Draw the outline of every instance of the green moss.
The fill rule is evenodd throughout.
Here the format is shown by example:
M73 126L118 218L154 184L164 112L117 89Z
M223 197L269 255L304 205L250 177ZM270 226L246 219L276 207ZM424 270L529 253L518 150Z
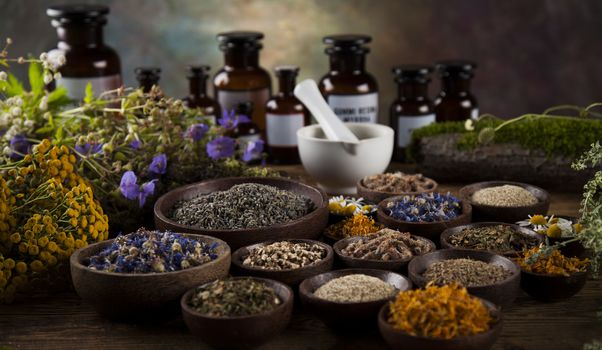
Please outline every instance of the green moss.
M575 118L537 115L533 114L527 116L523 119L505 125L496 131L493 142L497 144L517 143L526 148L536 150L543 150L547 156L561 156L576 157L588 149L593 142L602 139L602 120L598 119ZM415 160L418 153L419 140L425 137L447 134L462 134L457 143L458 149L463 150L471 150L478 146L478 132L486 127L496 127L505 121L499 119L489 118L478 122L474 131L469 132L465 130L464 122L449 122L430 125L413 131L411 144L408 148L408 159Z

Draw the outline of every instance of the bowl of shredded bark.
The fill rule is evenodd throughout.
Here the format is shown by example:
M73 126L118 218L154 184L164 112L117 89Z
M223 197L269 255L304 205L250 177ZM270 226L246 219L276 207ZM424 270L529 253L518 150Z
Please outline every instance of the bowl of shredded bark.
M214 281L197 287L188 291L180 300L183 318L190 332L198 336L200 340L214 348L221 349L247 349L263 344L282 332L289 324L292 314L294 294L290 287L277 281L266 279L250 277L235 277Z
M404 272L407 268L407 264L416 256L422 255L436 250L435 244L427 238L412 235L407 232L401 232L391 229L385 228L377 232L366 236L352 237L340 240L334 244L333 248L338 259L346 266L352 268L365 268Z
M232 254L232 273L236 275L254 276L273 279L295 287L305 279L332 270L334 255L332 248L326 244L315 240L295 239L287 239L279 241L268 241L240 248Z
M177 188L160 197L155 204L154 211L156 228L173 230L180 232L209 235L224 240L233 250L245 246L268 240L278 240L291 238L316 239L328 223L328 198L322 190L291 179L263 177L237 177L209 180Z
M372 269L343 269L324 273L304 280L299 287L299 295L303 306L330 327L336 330L353 330L362 329L368 326L376 327L376 316L380 308L400 291L412 289L412 284L410 280L400 274L388 271Z
M522 220L529 215L533 215L537 214L546 215L550 204L550 197L548 192L541 188L528 184L516 182L504 181L489 181L471 184L460 189L459 193L463 200L471 204L473 208L473 221L490 221L512 223Z
M371 175L363 178L357 184L357 191L359 196L371 202L378 203L387 198L402 195L414 195L427 192L433 192L437 189L438 185L433 179L426 177L421 174L409 174L402 172L395 172L393 173L387 173Z
M420 287L424 287L431 283L437 285L443 285L455 283L467 288L471 294L490 301L497 305L506 308L510 307L520 291L520 268L510 259L500 255L485 251L452 249L443 249L417 257L410 262L408 268L408 274L413 283Z

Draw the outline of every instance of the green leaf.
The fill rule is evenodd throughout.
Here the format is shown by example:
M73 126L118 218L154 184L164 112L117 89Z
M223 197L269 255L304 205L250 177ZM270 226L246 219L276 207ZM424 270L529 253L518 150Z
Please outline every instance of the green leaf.
M6 95L10 97L22 94L24 91L23 85L21 83L12 73L9 73L6 87L5 91Z
M57 142L61 142L64 136L64 133L63 128L61 125L56 131L54 137Z
M44 82L42 69L41 64L32 61L29 65L29 81L32 91L35 96L38 96L42 94L44 90Z
M85 89L85 95L84 102L87 104L91 103L93 101L94 97L94 93L93 88L91 82L88 82Z
M68 96L68 94L67 89L62 86L59 86L53 91L48 95L48 104L54 107L58 107L69 104L71 100Z
M8 63L6 59L2 59L1 61L0 59L0 65L1 65L8 68L9 67Z
M46 125L42 127L37 129L35 132L36 134L41 135L49 133L53 131L54 129L55 128L51 125Z

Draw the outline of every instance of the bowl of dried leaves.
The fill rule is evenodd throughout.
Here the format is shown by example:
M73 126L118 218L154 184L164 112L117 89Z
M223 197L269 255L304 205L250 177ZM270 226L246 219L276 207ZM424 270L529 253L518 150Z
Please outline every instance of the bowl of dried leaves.
M213 236L223 240L234 249L268 240L278 240L290 238L313 239L318 237L328 222L328 198L322 190L290 179L269 177L240 177L236 178L224 178L200 182L175 189L160 197L155 204L154 211L156 228Z
M332 248L327 244L315 240L297 239L287 239L279 241L268 241L240 248L232 254L232 273L236 275L242 275L269 278L293 286L297 285L305 279L332 270L334 255Z

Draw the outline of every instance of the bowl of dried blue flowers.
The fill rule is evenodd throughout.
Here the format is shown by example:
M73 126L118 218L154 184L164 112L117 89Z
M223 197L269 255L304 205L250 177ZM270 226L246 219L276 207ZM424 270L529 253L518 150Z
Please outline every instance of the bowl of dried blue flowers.
M151 314L169 311L170 306L176 306L179 299L186 291L197 285L227 276L230 265L230 249L226 243L216 238L199 235L157 231L152 231L141 228L136 232L120 236L116 238L87 246L76 251L70 258L71 273L75 290L82 299L93 306L99 313L110 318L127 319L142 319Z
M462 201L450 193L443 194L443 193L434 192L415 195L397 196L386 199L380 202L377 212L377 218L379 222L389 228L403 232L409 232L413 234L425 237L438 244L441 233L449 228L458 226L470 223L472 218L472 208L470 204L465 201Z
M289 179L269 177L225 178L206 181L181 187L171 191L159 198L154 207L155 223L158 229L213 236L223 240L233 249L269 240L280 240L289 238L306 239L316 239L328 223L328 198L323 191L311 186Z

